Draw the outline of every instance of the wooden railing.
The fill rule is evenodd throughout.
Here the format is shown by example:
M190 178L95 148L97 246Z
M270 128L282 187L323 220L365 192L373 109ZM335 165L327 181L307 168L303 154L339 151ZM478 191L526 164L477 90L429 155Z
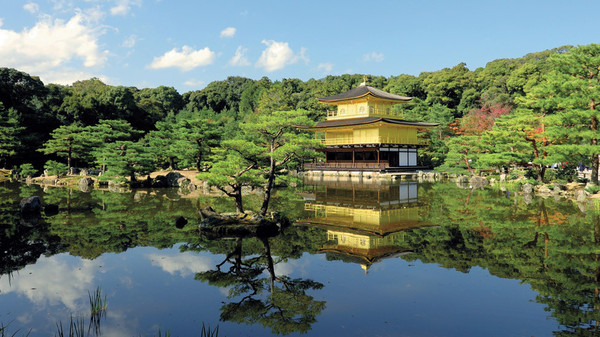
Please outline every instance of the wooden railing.
M351 113L339 114L338 110L327 110L327 117L333 119L353 118L359 116L364 116L362 117L371 116L378 116L398 118L403 118L403 113L391 110L379 109L372 107L367 111L366 109L364 113L357 112Z
M354 163L350 162L344 163L346 162L330 162L326 163L305 163L303 168L308 170L319 169L384 169L389 167L389 163L372 163L356 162Z

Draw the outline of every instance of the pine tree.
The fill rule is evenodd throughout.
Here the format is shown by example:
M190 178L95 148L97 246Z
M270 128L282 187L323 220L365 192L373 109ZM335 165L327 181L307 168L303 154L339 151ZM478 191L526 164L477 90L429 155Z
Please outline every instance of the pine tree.
M20 115L15 109L11 108L5 110L1 102L0 105L0 167L7 167L11 160L22 147L20 137L25 128L20 125Z
M591 44L574 48L565 53L554 54L547 61L553 65L554 71L547 75L544 82L534 88L540 98L535 104L540 110L550 111L545 119L545 131L549 141L553 143L552 152L564 162L571 162L579 160L592 166L592 183L598 184L599 157L600 149L598 142L600 135L598 131L598 122L600 115L598 108L600 101L600 44Z
M91 146L91 142L84 132L85 128L76 124L72 124L70 125L61 126L50 133L51 139L45 143L43 148L39 150L45 154L55 154L61 157L66 157L68 170L70 171L73 159L82 158L88 158Z

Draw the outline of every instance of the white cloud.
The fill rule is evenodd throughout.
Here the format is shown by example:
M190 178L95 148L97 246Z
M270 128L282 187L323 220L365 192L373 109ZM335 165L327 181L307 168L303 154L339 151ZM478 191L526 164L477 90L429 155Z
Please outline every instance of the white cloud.
M330 63L321 63L317 66L317 70L325 74L330 74L332 70L334 65Z
M214 52L207 47L199 50L195 50L191 47L187 46L183 46L180 52L175 48L167 52L163 55L159 57L155 57L153 62L148 66L153 69L159 69L163 68L176 67L183 71L188 71L200 66L204 66L212 64L216 56Z
M307 53L307 48L303 47L302 47L300 51L299 58L299 59L303 60L307 65L310 61L310 60L306 53Z
M35 14L39 12L39 6L35 3L28 3L23 6L23 7L25 10L33 14Z
M112 15L127 15L131 9L132 5L134 5L140 7L141 5L141 0L117 0L115 4L115 6L110 9Z
M383 53L378 53L373 51L373 52L363 55L363 61L368 62L372 61L377 62L381 62L384 60L384 56Z
M192 87L202 87L205 85L205 81L192 79L187 81L186 82L185 80L184 85Z
M189 253L188 252L170 256L169 255L153 254L145 255L151 262L153 266L157 266L172 275L176 274L176 273L183 277L210 270L213 268L213 263L210 258Z
M93 281L101 263L100 259L92 260L81 260L76 266L71 262L72 258L65 254L61 254L50 257L40 257L35 265L30 265L26 267L19 273L12 275L10 281L8 277L0 279L0 294L7 294L13 292L21 296L25 296L38 307L44 307L48 305L56 305L61 303L74 312L81 311L87 306L86 301L88 296L87 292L93 290Z
M246 66L250 65L250 63L246 57L245 55L247 51L247 48L243 48L242 46L238 46L234 55L229 62L230 65L235 66Z
M77 60L81 61L84 68L101 67L107 59L108 51L99 49L98 39L102 32L100 28L91 24L90 18L79 12L67 21L57 19L53 21L50 17L45 16L31 28L26 28L20 32L0 28L0 62L3 66L12 67L32 74L39 75L42 79L46 73L58 71Z
M57 84L68 85L73 83L77 81L89 79L93 77L99 78L103 83L109 84L113 82L109 78L105 76L83 71L79 71L68 67L64 67L56 70L45 71L41 76L40 74L40 79L45 83L53 83Z
M262 53L259 59L256 64L257 67L262 67L268 72L276 71L283 68L287 65L295 63L298 59L298 58L289 46L287 42L278 42L271 40L264 40L261 42L267 46L267 47Z
M235 35L236 31L236 28L230 27L228 27L226 28L220 32L220 37L223 38L231 38Z
M130 35L128 38L123 41L122 46L126 48L133 48L135 45L137 41L137 36L135 35Z

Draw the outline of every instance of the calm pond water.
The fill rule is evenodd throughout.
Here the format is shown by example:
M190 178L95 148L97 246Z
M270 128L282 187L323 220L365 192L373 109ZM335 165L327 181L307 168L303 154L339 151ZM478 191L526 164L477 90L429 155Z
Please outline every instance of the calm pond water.
M211 240L197 232L198 209L210 205L220 212L234 209L228 198L182 197L174 190L140 190L126 194L96 190L86 193L75 190L8 184L0 185L0 322L11 335L54 336L60 323L66 332L72 318L91 336L151 336L168 331L174 336L199 336L203 325L219 328L219 336L309 335L314 336L503 336L600 335L600 213L592 206L582 209L572 202L549 199L523 200L522 196L500 191L463 189L452 183L402 183L334 181L310 183L300 188L279 190L272 206L297 222L279 237ZM20 219L15 207L22 197L38 194L45 203L60 204L60 213L33 222ZM90 295L99 290L106 299L106 311L91 316ZM190 221L183 229L174 225L176 217L183 216ZM258 197L247 197L249 208L260 206Z

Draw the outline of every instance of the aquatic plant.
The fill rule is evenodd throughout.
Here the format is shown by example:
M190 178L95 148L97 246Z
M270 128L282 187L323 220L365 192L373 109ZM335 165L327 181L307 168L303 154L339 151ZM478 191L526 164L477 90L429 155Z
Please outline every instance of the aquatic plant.
M202 329L200 335L202 337L218 337L219 331L219 327L217 324L216 329L211 330L210 326L206 327L205 326L203 322L202 327Z
M76 318L74 319L71 315L70 321L69 328L66 334L63 328L62 321L57 324L57 334L55 334L55 337L66 337L64 336L73 337L85 337L85 324L83 318Z
M10 324L4 325L4 323L0 323L0 337L15 337L20 330L18 330L11 334L7 331L7 329ZM28 334L23 334L20 336L29 336L30 332L31 334L31 329L26 333Z
M99 336L100 334L100 327L101 319L105 316L106 312L107 305L106 296L102 297L101 288L97 287L95 292L92 294L88 291L90 306L90 320L88 328L88 333L93 329L96 335Z
M91 315L94 316L99 314L106 310L107 306L106 296L102 297L101 290L100 286L99 288L98 286L93 294L88 291L89 299L91 310Z

